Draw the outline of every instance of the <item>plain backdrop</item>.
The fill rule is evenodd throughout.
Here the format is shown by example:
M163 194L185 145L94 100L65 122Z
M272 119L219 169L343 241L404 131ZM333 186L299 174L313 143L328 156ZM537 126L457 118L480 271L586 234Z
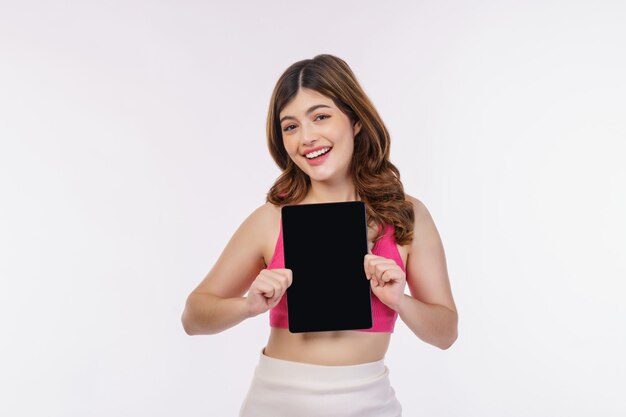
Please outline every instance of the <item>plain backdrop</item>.
M186 298L209 270L238 226L263 200L279 173L266 148L265 121L271 91L280 74L292 63L325 52L346 59L380 113L392 136L391 160L399 168L406 192L422 200L431 212L444 243L450 279L459 312L459 340L447 351L423 343L399 320L386 358L392 384L407 416L625 416L626 274L626 99L626 5L620 1L327 1L90 1L1 1L0 9L0 416L236 416L270 329L266 313L215 336L186 336L180 320Z

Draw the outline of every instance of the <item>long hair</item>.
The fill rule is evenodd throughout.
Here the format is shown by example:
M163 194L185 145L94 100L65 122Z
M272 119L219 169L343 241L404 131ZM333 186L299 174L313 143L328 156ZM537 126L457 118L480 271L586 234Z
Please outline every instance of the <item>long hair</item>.
M380 225L388 223L395 227L395 241L402 246L412 241L414 220L413 205L406 198L399 171L390 161L390 135L378 113L358 82L352 71L345 61L332 55L323 54L291 64L280 77L273 91L269 106L267 121L267 138L269 150L274 160L282 172L267 194L266 201L278 206L297 203L304 199L311 187L310 178L291 159L284 148L279 115L286 105L295 97L300 88L311 89L330 98L340 110L348 116L352 123L361 122L361 129L354 139L354 150L350 166L350 174L356 187L357 194L365 204L367 223ZM377 241L383 235L379 233L374 240Z

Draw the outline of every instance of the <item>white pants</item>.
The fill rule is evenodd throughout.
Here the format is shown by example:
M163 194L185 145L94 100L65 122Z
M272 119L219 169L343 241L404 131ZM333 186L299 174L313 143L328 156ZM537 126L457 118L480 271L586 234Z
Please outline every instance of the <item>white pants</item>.
M268 357L261 351L260 360L256 368L250 388L240 410L239 417L400 417L402 408L389 381L389 371L382 360L376 362L347 366L323 366L282 360Z

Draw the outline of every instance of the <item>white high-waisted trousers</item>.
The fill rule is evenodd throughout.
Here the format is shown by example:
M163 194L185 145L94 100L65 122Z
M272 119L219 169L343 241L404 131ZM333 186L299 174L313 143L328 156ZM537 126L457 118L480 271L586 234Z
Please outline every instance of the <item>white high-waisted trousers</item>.
M324 366L281 360L266 356L262 351L250 388L240 410L239 417L399 417L402 413L402 408L389 381L389 371L382 360L376 362L347 366Z

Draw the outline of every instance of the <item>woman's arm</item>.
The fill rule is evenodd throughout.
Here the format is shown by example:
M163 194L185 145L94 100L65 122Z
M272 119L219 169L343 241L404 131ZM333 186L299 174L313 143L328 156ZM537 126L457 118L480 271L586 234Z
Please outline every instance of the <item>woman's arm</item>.
M407 283L412 296L404 295L397 309L400 317L421 340L443 349L449 348L458 337L458 316L451 290L448 274L444 249L438 232L430 213L422 202L410 196L406 196L414 205L415 218L414 235L410 248L407 261Z
M257 209L241 224L228 243L212 269L198 286L188 297L181 319L185 332L190 335L218 333L231 327L248 318L264 312L275 305L291 282L291 271L284 269L265 270L262 252L263 243L272 224L273 207L269 202ZM248 290L248 296L243 296Z
M188 335L211 334L215 334L234 326L244 320L251 316L247 311L246 302L244 297L222 298L207 292L193 292L188 298L186 304L181 320L185 331Z

